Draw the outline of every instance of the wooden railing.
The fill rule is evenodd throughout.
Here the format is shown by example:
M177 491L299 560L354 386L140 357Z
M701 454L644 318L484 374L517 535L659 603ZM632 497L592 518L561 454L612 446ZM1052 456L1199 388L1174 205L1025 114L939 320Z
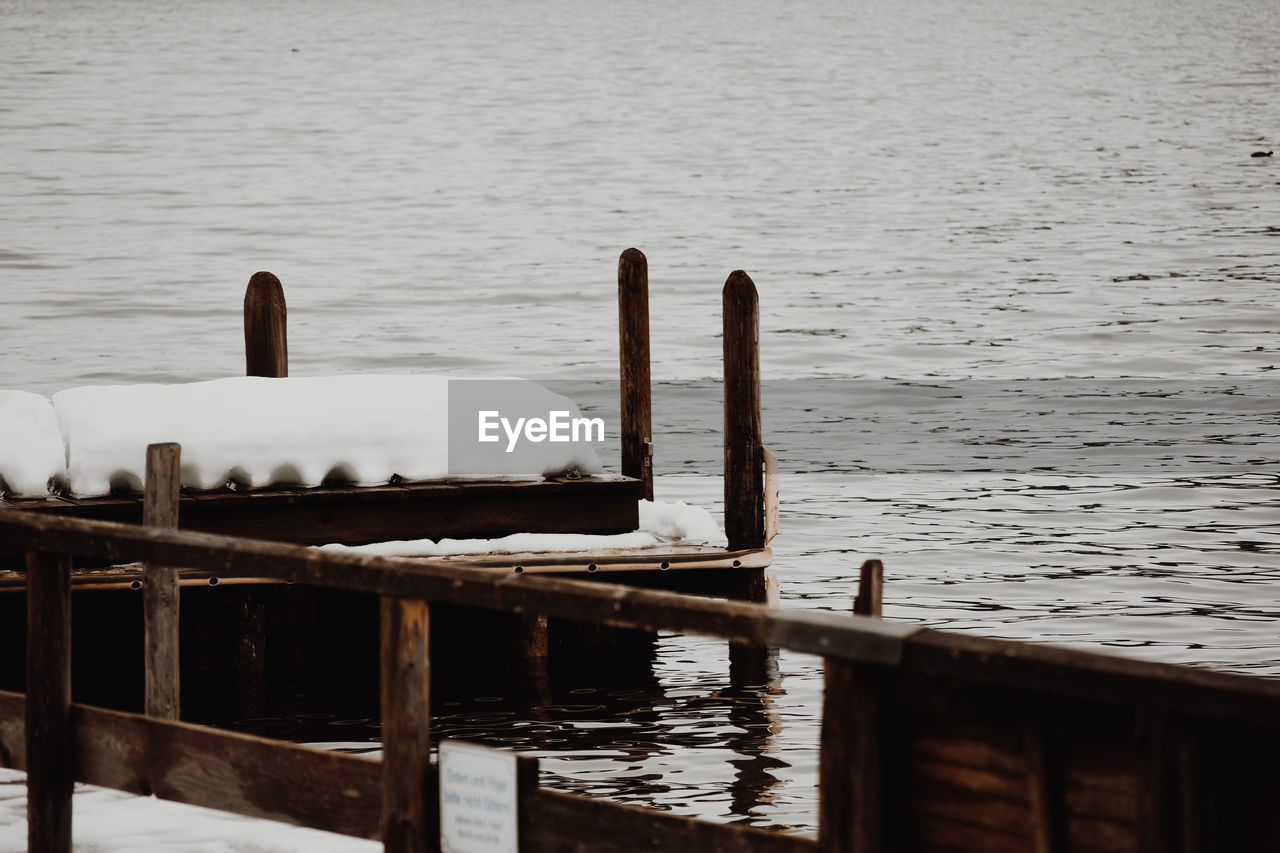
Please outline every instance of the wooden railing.
M1274 840L1280 751L1280 682L1045 647L977 638L853 615L793 611L623 587L321 551L282 543L14 512L0 514L0 536L27 551L29 630L27 695L0 693L0 761L28 772L31 851L70 850L72 780L377 839L392 851L433 849L437 839L434 773L429 762L428 623L431 604L457 604L643 629L696 634L823 656L826 664L820 767L819 838L813 839L713 823L539 789L530 782L521 797L521 849L615 851L670 849L743 851L1265 849ZM70 574L73 557L174 566L373 593L382 597L382 762L163 719L164 703L148 704L151 717L70 704ZM164 678L164 655L147 653L148 680ZM166 631L155 642L174 642Z

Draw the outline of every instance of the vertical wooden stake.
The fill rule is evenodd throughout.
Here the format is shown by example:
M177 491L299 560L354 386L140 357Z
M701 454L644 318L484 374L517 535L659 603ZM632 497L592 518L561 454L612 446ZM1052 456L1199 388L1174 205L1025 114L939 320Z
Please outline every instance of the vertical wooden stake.
M426 798L430 742L429 667L429 614L427 602L417 599L399 599L384 596L381 600L381 682L380 691L383 741L381 838L387 853L418 853L427 849L437 829L429 825Z
M244 326L247 376L288 377L286 305L281 282L270 272L261 271L254 274L249 281L244 300Z
M520 755L516 760L516 799L518 811L517 822L517 848L521 850L533 850L530 828L533 822L533 813L538 786L539 761L536 757Z
M764 547L764 518L762 432L760 404L759 333L758 298L755 285L745 271L737 270L730 274L723 289L724 417L724 470L725 524L729 550L751 549Z
M70 725L71 681L71 561L68 556L44 552L28 552L26 557L27 611L26 730L28 850L34 853L70 853L71 847L73 772Z
M883 568L881 560L865 560L860 569L859 590L854 600L853 612L857 614L878 617L882 616Z
M647 259L639 249L629 248L620 255L618 270L619 330L620 338L620 366L621 470L623 475L643 479L646 499L653 500L650 351Z
M880 716L882 680L865 666L829 657L825 662L825 679L819 765L819 831L818 846L821 853L879 853L882 844L883 792Z
M145 566L143 596L145 635L145 712L148 716L176 720L180 712L179 621L179 578L177 568L148 562ZM143 505L143 525L172 530L178 527L181 447L176 442L148 445L146 459L146 478Z

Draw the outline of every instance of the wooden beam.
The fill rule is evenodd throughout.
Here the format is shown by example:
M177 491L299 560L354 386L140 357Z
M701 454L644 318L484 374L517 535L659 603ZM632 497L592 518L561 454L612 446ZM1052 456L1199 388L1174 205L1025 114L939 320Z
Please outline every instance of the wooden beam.
M759 313L756 287L746 272L738 270L729 275L722 292L723 321L724 393L724 474L725 526L729 549L764 547L765 533L759 355Z
M166 719L179 719L180 706L179 603L179 573L176 567L153 562L145 564L143 592L144 622L145 712L150 716ZM178 443L151 444L147 447L143 509L143 524L152 528L173 529L178 528L181 447Z
M881 716L884 680L870 668L827 657L825 661L822 727L819 760L819 849L824 853L877 853L882 849L884 805Z
M71 632L70 557L42 551L30 551L27 558L27 667L26 671L25 748L27 783L28 850L32 853L70 853L73 774L70 717L71 691Z
M244 303L244 320L246 367L246 375L279 378L288 376L286 305L282 286L278 278L270 272L260 271L252 276L247 286Z
M383 746L381 835L387 853L418 853L427 849L429 841L438 837L438 829L428 822L427 799L430 743L429 666L429 619L427 603L423 600L383 597L381 601L381 684L380 688Z
M374 759L202 726L76 704L70 713L75 779L102 787L189 804L367 838L379 837L381 763ZM10 718L23 704L23 695L0 691L0 722ZM22 755L13 752L7 766L22 770L27 767Z
M37 514L0 512L0 535L21 547L43 545L117 562L156 560L217 572L219 576L276 578L293 582L513 612L537 612L551 617L601 622L615 626L698 634L749 644L788 648L795 651L892 664L900 658L905 638L926 630L912 624L863 619L821 611L782 613L775 609L605 584L493 572L461 563L447 567L406 559L358 556L283 544L184 531L163 531L127 525L43 516Z
M620 366L621 473L639 479L644 483L644 499L653 501L653 485L649 319L647 258L639 249L629 248L620 255L618 271Z
M540 788L527 810L532 819L520 849L533 851L552 850L567 853L637 853L641 851L695 851L703 853L815 853L817 846L811 838L786 833L772 832L736 824L722 824Z

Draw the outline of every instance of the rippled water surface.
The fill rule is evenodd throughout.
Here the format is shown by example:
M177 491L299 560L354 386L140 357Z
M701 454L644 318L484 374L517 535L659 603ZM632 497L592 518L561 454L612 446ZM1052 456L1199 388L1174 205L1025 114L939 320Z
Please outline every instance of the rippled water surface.
M450 371L596 381L616 371L614 273L618 252L635 244L650 257L654 376L674 397L658 418L659 497L717 502L715 416L699 414L714 389L681 398L681 382L719 375L719 288L729 270L746 268L760 288L767 440L787 472L776 562L785 606L845 610L862 558L886 560L886 616L996 636L1073 645L1267 676L1280 675L1280 490L1275 372L1280 362L1280 158L1251 158L1280 135L1280 5L1256 0L1186 3L841 2L645 3L624 8L566 0L528 3L102 2L0 0L0 385L48 392L76 384L213 378L242 372L240 300L250 273L269 268L283 279L289 302L292 373ZM477 697L442 710L439 728L539 752L551 783L719 819L812 830L820 664L784 653L777 683L753 690L729 687L721 644L667 636L659 646L657 681L630 689L581 683L534 705L511 696Z

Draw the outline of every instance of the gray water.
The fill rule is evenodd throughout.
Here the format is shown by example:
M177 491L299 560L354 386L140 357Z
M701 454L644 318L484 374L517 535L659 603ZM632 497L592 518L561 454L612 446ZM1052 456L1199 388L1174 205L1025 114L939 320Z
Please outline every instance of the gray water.
M654 376L659 385L659 497L717 504L715 420L692 414L715 390L680 397L685 382L719 376L719 287L732 269L747 269L760 289L767 442L784 463L784 513L775 556L785 607L847 609L858 562L873 555L887 562L886 616L988 635L1063 644L1266 676L1280 675L1280 488L1274 384L1280 359L1280 158L1250 158L1280 137L1280 5L1268 1L1056 3L651 2L615 8L569 0L530 3L114 2L0 1L0 386L49 392L77 384L206 379L243 372L240 303L249 274L267 268L283 279L289 303L291 372L465 372L596 383L616 371L615 266L620 250L637 245L650 257ZM719 644L669 637L660 645L660 686L638 696L589 685L538 709L498 696L443 713L439 728L539 752L554 784L717 819L812 830L820 662L783 654L777 683L747 694L730 690ZM1041 380L1034 405L1021 403L1019 380Z

